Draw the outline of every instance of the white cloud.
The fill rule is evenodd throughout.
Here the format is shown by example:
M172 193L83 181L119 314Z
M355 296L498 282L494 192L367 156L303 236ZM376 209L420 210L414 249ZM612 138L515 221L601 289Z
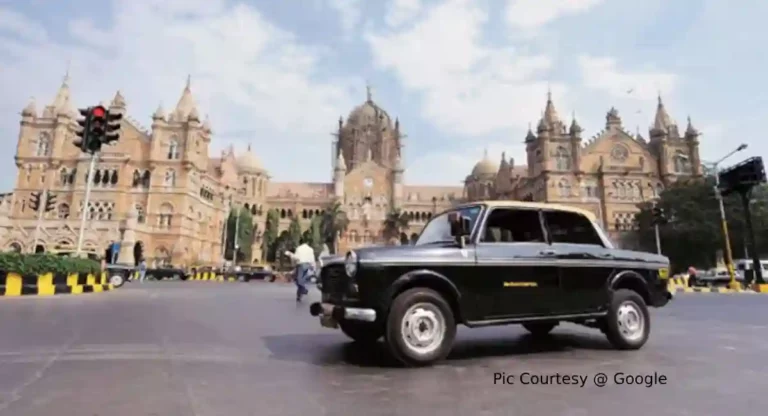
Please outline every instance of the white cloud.
M30 95L37 96L39 108L51 101L65 69L67 61L71 60L72 92L78 106L110 99L119 88L128 101L128 114L148 124L149 117L161 101L169 111L176 104L187 74L192 74L192 89L202 113L210 113L215 135L211 154L233 142L243 149L245 142L252 142L268 168L275 168L274 161L287 152L292 152L291 169L282 168L278 180L308 180L328 177L327 159L323 158L317 163L317 151L327 152L335 120L358 100L349 95L349 86L363 83L354 79L317 81L316 66L328 51L302 46L293 35L266 20L257 10L242 4L226 7L218 0L153 0L139 2L116 0L113 7L114 19L107 34L114 48L107 52L101 43L88 42L95 30L92 22L85 20L72 21L69 28L76 44L44 43L45 32L27 31L38 35L25 37L31 41L24 44L0 37L0 91L4 92L0 105L0 129L6 137L16 135L18 130L18 113ZM16 32L24 32L24 27L39 28L38 23L26 21L26 26L16 25ZM16 144L5 143L2 150L12 152Z
M546 74L552 64L549 57L541 55L524 55L511 48L492 47L482 44L482 31L488 20L488 15L477 2L466 0L449 0L429 10L423 19L403 31L367 35L376 66L380 69L392 71L405 88L422 92L424 100L423 116L446 132L475 136L499 131L511 127L526 127L529 122L537 117L539 105L530 105L542 103L547 89ZM563 85L553 84L552 89L561 94L566 93Z
M667 94L672 93L677 83L677 75L668 72L654 71L622 71L618 67L615 59L608 57L581 56L578 60L583 82L586 87L604 91L616 98L632 98L640 100L646 100L655 99L660 92Z
M24 40L41 42L46 40L47 36L43 26L14 11L0 8L0 35L7 33L12 34Z
M603 0L510 0L506 9L506 19L509 25L515 28L526 30L533 30L545 25L563 16L573 14L580 13L592 8L603 2Z
M388 4L385 19L386 24L392 27L396 27L408 22L417 16L421 11L423 7L421 0L393 0Z
M347 34L349 34L357 27L361 20L362 16L362 0L329 0L329 5L338 12L342 27Z

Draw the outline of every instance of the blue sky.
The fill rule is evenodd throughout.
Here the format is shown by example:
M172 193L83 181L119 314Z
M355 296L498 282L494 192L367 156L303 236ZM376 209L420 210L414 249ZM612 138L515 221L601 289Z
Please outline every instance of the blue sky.
M768 31L762 19L768 14L768 2L741 0L738 8L723 0L368 0L114 0L110 1L0 0L0 152L6 160L0 166L0 190L11 189L16 169L12 159L18 135L19 112L33 96L39 108L51 102L69 63L73 96L79 107L110 99L119 88L127 99L129 115L148 126L155 107L175 107L188 73L202 113L211 115L214 155L230 144L242 151L250 143L276 181L328 181L330 172L330 139L338 119L364 100L367 80L373 87L375 101L399 119L408 136L405 149L406 181L412 184L458 184L488 148L490 157L498 159L503 151L520 162L526 160L522 141L529 122L537 123L550 88L560 115L569 120L574 112L589 137L603 128L605 113L615 105L629 131L639 128L646 138L659 90L673 118L684 128L688 114L702 133L702 159L715 160L743 141L750 146L743 156L764 155L768 149L761 126L768 112L765 76L768 71L768 56L762 52Z

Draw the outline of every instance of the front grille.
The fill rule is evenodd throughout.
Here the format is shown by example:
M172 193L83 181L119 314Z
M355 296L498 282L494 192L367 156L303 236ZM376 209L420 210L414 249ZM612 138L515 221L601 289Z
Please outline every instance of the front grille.
M343 264L334 264L322 268L321 272L322 292L334 295L343 295L347 293L349 289L349 279L345 272Z

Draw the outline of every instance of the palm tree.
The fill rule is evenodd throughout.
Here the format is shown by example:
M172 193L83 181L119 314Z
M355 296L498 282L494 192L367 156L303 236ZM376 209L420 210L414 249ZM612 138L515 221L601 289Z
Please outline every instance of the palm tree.
M408 229L409 225L409 219L406 213L397 207L388 212L383 222L384 237L388 241L394 238L399 238L402 232Z
M347 230L349 224L349 220L345 212L342 207L341 203L337 202L333 202L323 211L321 223L321 227L323 239L330 244L330 250L335 254L337 250L337 241L339 234Z

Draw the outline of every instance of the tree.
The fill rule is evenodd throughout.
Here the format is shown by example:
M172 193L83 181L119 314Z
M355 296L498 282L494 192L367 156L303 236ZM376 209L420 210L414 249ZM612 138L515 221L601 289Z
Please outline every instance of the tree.
M681 271L690 266L705 268L713 267L716 263L716 253L724 249L719 207L714 191L714 178L709 177L702 180L682 180L675 183L661 193L658 204L665 212L669 222L659 226L662 254L669 257L674 271ZM724 197L724 206L729 229L729 235L734 259L743 257L745 235L744 213L738 195ZM758 241L758 248L761 253L768 253L768 234L765 230L768 225L768 194L764 188L754 193L751 210ZM642 250L656 253L655 233L653 224L652 203L644 203L636 217L639 230L634 234Z
M262 255L264 260L268 262L272 262L276 260L275 254L276 242L278 238L279 220L279 215L276 209L270 209L267 213L264 232L262 239Z
M284 230L277 238L275 244L275 261L277 265L278 270L285 270L291 268L291 259L287 256L285 254L286 251L290 251L290 239L288 231Z
M349 224L349 220L340 202L334 202L327 206L322 215L322 234L324 242L328 244L331 252L335 254L336 250L338 235L346 230Z
M409 226L409 219L406 213L397 208L389 211L386 216L383 222L383 231L385 240L388 241L396 238L400 240L400 236Z
M243 261L251 256L254 232L253 218L250 211L243 209L229 211L231 212L227 220L227 239L226 244L225 257L232 259L235 263ZM236 256L232 256L235 245L235 238L237 238L237 251ZM237 230L237 237L234 235Z
M324 243L322 231L322 216L316 216L312 218L312 219L309 227L306 232L308 238L307 240L312 247L314 251L316 257L319 256L322 251Z
M300 223L298 217L294 216L291 220L287 231L288 233L288 243L289 247L288 250L293 251L299 246L302 234Z

